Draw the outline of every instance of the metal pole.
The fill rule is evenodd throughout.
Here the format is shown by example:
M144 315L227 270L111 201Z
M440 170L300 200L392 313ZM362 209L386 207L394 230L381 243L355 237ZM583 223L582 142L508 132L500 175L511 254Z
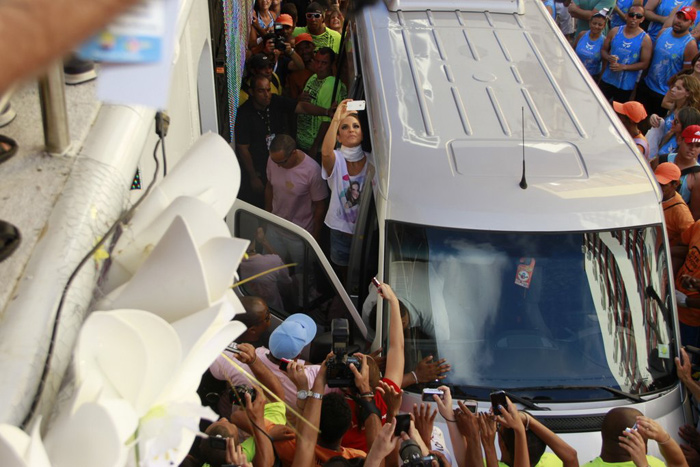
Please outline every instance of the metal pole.
M62 155L66 153L70 145L70 139L64 88L65 86L64 82L63 63L60 61L50 67L45 75L39 79L39 92L46 149L50 154L58 155Z

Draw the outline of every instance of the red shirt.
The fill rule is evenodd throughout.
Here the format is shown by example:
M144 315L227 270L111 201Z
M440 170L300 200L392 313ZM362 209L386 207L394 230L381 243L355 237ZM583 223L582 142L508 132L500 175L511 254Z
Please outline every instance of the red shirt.
M348 403L352 411L352 423L350 428L342 438L341 445L345 447L357 449L367 452L368 450L366 439L364 426L359 425L357 414L358 409L354 400L348 399ZM382 396L379 392L375 392L374 399L375 404L381 413L381 423L384 424L386 420L387 407ZM400 387L390 379L382 378L382 381L391 386L399 393Z

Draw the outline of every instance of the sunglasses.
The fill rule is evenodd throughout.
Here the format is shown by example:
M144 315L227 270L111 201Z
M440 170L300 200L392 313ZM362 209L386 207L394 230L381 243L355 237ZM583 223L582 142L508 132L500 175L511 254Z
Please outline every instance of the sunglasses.
M320 13L306 13L306 18L309 19L320 19L322 16L322 14Z
M640 13L633 13L629 12L627 16L630 18L633 18L640 19L644 18L644 14Z

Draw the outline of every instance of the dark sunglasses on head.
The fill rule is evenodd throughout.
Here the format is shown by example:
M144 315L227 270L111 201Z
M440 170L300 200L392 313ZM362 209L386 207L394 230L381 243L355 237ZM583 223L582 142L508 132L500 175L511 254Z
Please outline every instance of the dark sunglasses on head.
M320 13L306 13L306 18L309 19L318 19L322 17L322 14Z
M640 13L637 13L629 12L627 16L631 18L641 19L644 18L644 14Z

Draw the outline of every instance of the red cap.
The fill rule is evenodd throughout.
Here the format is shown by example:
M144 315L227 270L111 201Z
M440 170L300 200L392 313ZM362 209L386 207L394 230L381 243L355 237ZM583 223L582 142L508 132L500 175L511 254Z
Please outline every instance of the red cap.
M673 181L679 181L681 176L681 171L679 167L675 164L670 162L666 162L658 165L654 172L657 180L660 184L665 185Z
M697 15L697 11L693 7L689 6L686 6L677 11L677 15L682 15L684 16L686 20L690 20L693 21L695 20Z
M700 125L690 125L682 131L681 135L684 139L685 143L696 143L700 142Z

